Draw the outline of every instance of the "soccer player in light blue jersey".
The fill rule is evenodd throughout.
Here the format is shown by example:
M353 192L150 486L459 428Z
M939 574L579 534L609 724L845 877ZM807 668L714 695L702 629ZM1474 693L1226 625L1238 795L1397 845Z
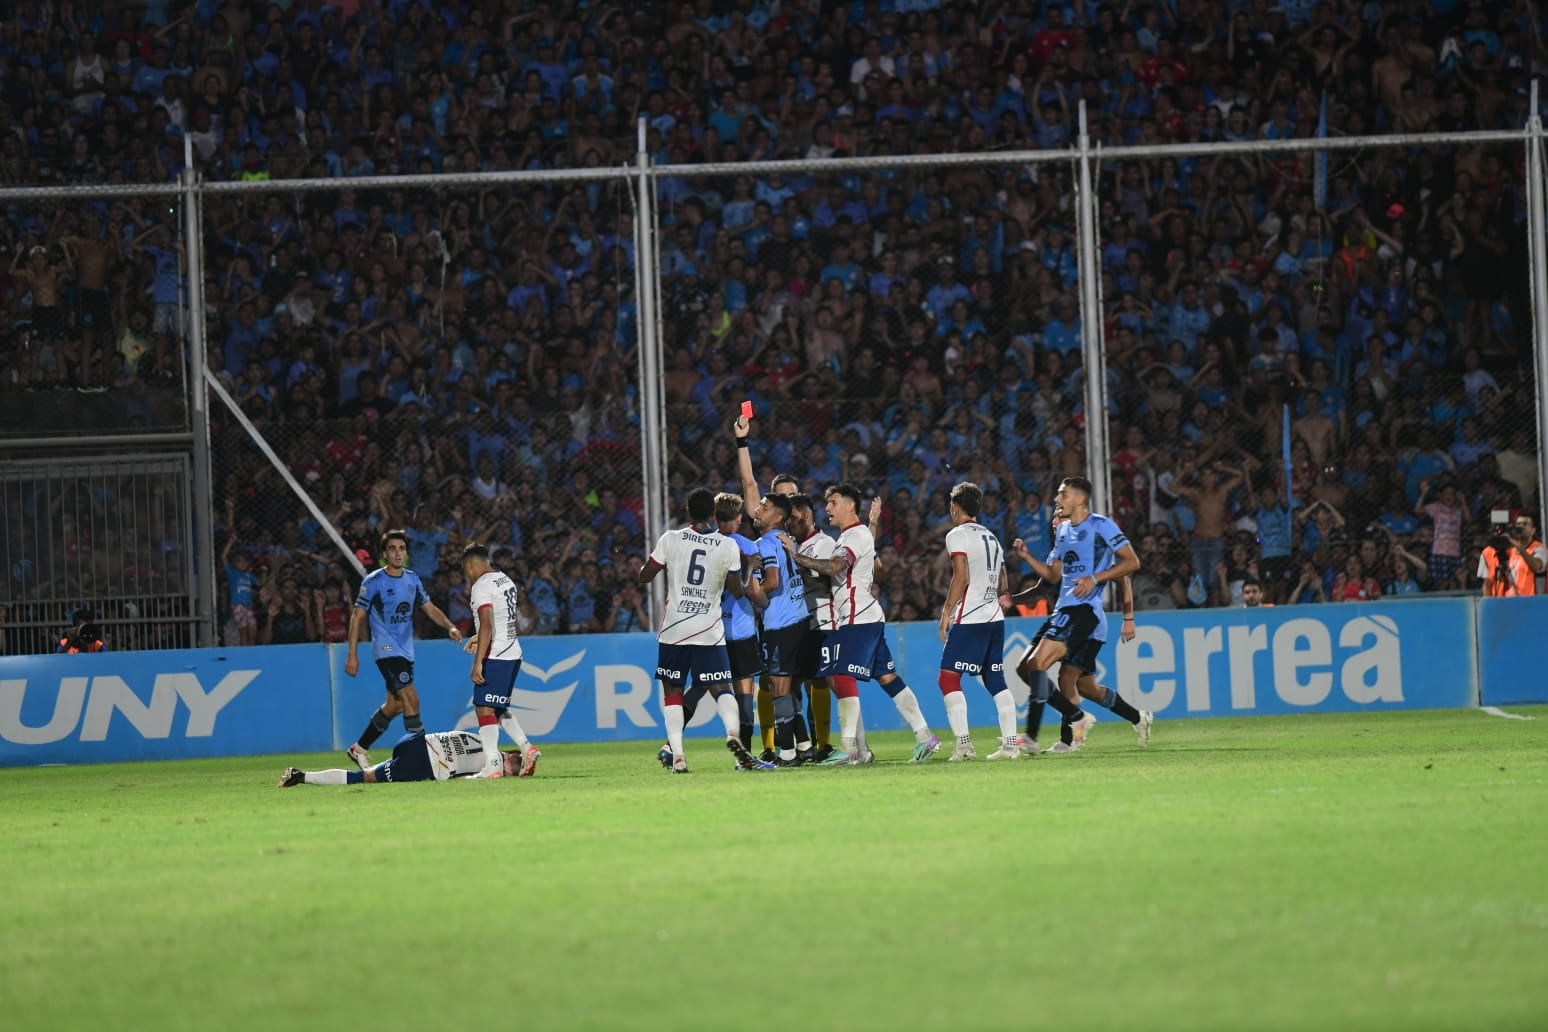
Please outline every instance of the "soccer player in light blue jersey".
M1039 630L1035 643L1018 667L1022 677L1030 684L1033 671L1046 671L1059 664L1058 688L1048 699L1071 730L1070 744L1056 752L1077 749L1094 720L1080 710L1078 684L1083 675L1095 675L1098 655L1108 635L1100 584L1121 581L1138 570L1141 562L1123 531L1108 517L1089 510L1091 484L1085 477L1066 477L1061 483L1055 498L1057 511L1068 519L1059 525L1046 563L1029 554L1019 538L1012 548L1044 580L1061 585L1055 611Z
M423 732L418 695L414 682L414 613L421 610L435 624L445 629L453 642L460 642L463 634L428 597L419 576L405 567L408 554L408 538L403 530L389 530L380 538L384 566L368 574L362 582L349 625L345 673L354 678L360 669L357 652L362 630L369 620L373 658L384 680L387 700L373 715L358 740L345 751L348 758L363 771L371 766L368 750L387 729L392 719L401 713L408 734Z
M769 494L756 506L754 520L761 533L757 545L760 563L748 585L748 595L763 616L762 649L763 669L768 676L774 710L776 766L798 766L813 759L812 747L791 692L794 679L801 674L810 616L805 597L805 583L790 551L783 544L794 506L789 495Z

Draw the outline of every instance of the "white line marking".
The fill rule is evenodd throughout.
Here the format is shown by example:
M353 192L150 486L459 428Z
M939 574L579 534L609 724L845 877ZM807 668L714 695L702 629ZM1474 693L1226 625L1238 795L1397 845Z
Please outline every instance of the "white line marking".
M1532 716L1510 713L1506 712L1498 707L1490 706L1480 708L1482 712L1489 715L1508 719L1525 720L1532 720L1536 718Z

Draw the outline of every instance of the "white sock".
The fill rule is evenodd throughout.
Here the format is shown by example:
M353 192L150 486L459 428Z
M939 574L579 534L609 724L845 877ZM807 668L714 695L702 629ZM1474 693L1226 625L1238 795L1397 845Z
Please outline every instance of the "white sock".
M914 732L917 739L922 740L930 734L929 728L911 688L905 688L892 698L899 713Z
M501 766L502 760L499 745L500 724L496 723L479 726L479 734L485 757L484 767L486 770Z
M796 755L796 750L792 749L781 749L779 753L780 758L786 760L793 760Z
M1000 733L1002 739L1008 738L1013 744L1017 734L1017 718L1015 702L1012 691L1008 689L996 693L993 697L996 706Z
M946 693L943 698L948 719L952 732L959 744L965 744L970 741L969 730L969 724L966 701L963 693L959 690Z
M739 709L736 700L735 694L731 692L723 692L716 701L716 708L725 729L726 737L730 739L738 738L740 723Z
M859 749L863 752L868 750L868 743L863 718L863 713L858 713L856 719L856 743Z
M845 743L851 743L856 737L858 724L860 719L860 703L858 697L837 699L841 730L841 740Z
M342 786L347 784L347 771L340 769L325 770L305 773L303 783L314 785Z
M663 707L669 749L674 757L683 756L683 734L684 722L683 707L679 704L668 704Z
M524 732L514 711L508 710L500 719L500 725L519 748L525 751L531 744Z

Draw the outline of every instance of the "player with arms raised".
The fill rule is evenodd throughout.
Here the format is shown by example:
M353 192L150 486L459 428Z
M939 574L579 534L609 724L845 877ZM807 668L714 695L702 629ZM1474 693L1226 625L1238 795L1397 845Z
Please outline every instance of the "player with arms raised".
M828 516L841 531L833 557L821 560L801 554L790 537L781 537L781 545L792 554L798 566L831 577L837 628L829 635L819 676L831 676L840 705L841 738L852 763L866 763L870 756L861 752L856 737L860 709L857 680L875 680L887 692L917 739L911 762L923 762L940 749L940 743L927 724L913 692L898 673L885 636L885 616L874 590L875 547L870 530L859 519L860 492L853 484L843 483L832 488L827 495Z
M462 641L462 633L428 597L418 575L405 567L408 555L408 538L403 530L389 530L381 536L383 567L368 574L362 582L349 623L345 674L354 678L360 669L357 653L362 629L369 619L373 657L384 680L387 700L374 714L357 741L345 753L362 771L371 765L368 750L385 731L393 718L401 713L407 733L423 732L418 695L414 682L414 649L413 614L417 609L446 631L453 642Z
M663 534L637 576L640 584L648 584L661 570L667 570L668 584L666 604L658 637L657 676L663 687L663 713L674 773L688 773L683 746L684 717L683 704L684 685L689 682L704 685L713 696L726 733L726 746L744 769L757 769L757 763L738 738L738 707L729 687L731 674L720 603L722 589L739 598L744 594L741 551L732 539L719 533L714 523L715 494L706 488L695 488L687 497L690 526Z
M1056 493L1056 509L1067 518L1055 531L1053 547L1045 564L1029 554L1020 538L1013 542L1013 550L1045 580L1061 585L1054 614L1044 623L1018 669L1022 677L1030 683L1032 671L1046 671L1059 664L1058 688L1047 700L1060 712L1063 723L1073 729L1070 745L1049 751L1062 752L1078 748L1092 720L1080 710L1078 684L1082 674L1095 675L1098 655L1107 638L1107 624L1099 585L1132 576L1140 567L1140 560L1122 530L1107 516L1090 512L1091 484L1085 477L1066 477Z
M521 618L536 618L513 580L490 564L487 546L474 542L463 548L462 569L470 585L470 605L475 614L476 634L470 643L474 658L471 674L474 707L487 766L475 776L494 779L506 775L498 748L499 731L503 727L520 749L519 777L532 776L541 753L527 738L511 705L511 693L521 666L522 650L516 631Z
M1002 604L1009 588L1000 539L976 520L984 494L977 485L963 481L951 490L949 512L953 526L944 541L954 571L940 621L940 636L944 646L938 680L956 744L949 761L958 762L976 758L961 683L964 673L979 676L996 703L1001 745L988 759L1020 759L1022 754L1017 742L1015 702L1004 674L1004 615Z

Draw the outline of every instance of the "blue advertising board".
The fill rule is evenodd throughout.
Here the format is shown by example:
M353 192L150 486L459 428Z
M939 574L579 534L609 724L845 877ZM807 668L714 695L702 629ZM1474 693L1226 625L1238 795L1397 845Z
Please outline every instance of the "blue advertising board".
M1141 709L1153 710L1158 719L1474 706L1479 698L1471 599L1447 598L1398 602L1141 613L1132 643L1117 641L1117 620L1112 621L1113 637L1100 654L1098 679ZM944 727L946 715L935 683L941 648L935 624L915 623L890 628L893 649L932 726ZM1007 620L1005 651L1006 673L1023 716L1029 691L1013 669L1037 631L1036 619ZM963 683L973 727L994 726L996 710L975 677ZM897 727L894 708L882 696L878 704L866 701L867 727Z
M224 650L157 651L55 656L25 656L0 658L0 766L190 758L319 750L329 746L331 725L329 672L321 646L298 645Z
M1539 596L1528 598L1483 599L1477 603L1479 668L1481 677L1481 705L1496 706L1530 703L1548 703L1548 635L1543 632L1548 625L1548 597Z
M1479 704L1479 655L1483 656L1486 702L1545 701L1540 673L1548 659L1548 638L1533 632L1548 615L1548 599L1482 604L1473 599L1450 598L1383 603L1142 613L1133 643L1110 642L1102 653L1098 679L1159 718L1464 707ZM355 740L385 696L382 678L364 647L357 677L345 676L345 646L302 645L237 649L0 658L0 766L340 750ZM634 634L528 638L513 702L527 733L541 742L652 740L663 733L654 636ZM415 675L425 726L432 730L473 726L468 657L457 644L419 642ZM888 643L936 733L948 727L937 681L941 647L935 623L889 625ZM1029 691L1013 670L1038 626L1032 619L1006 623L1006 673L1023 715ZM875 685L861 686L866 727L891 731L904 726L893 702ZM974 727L995 725L994 705L976 678L968 678L963 688ZM701 706L690 728L700 735L721 733L713 705Z

